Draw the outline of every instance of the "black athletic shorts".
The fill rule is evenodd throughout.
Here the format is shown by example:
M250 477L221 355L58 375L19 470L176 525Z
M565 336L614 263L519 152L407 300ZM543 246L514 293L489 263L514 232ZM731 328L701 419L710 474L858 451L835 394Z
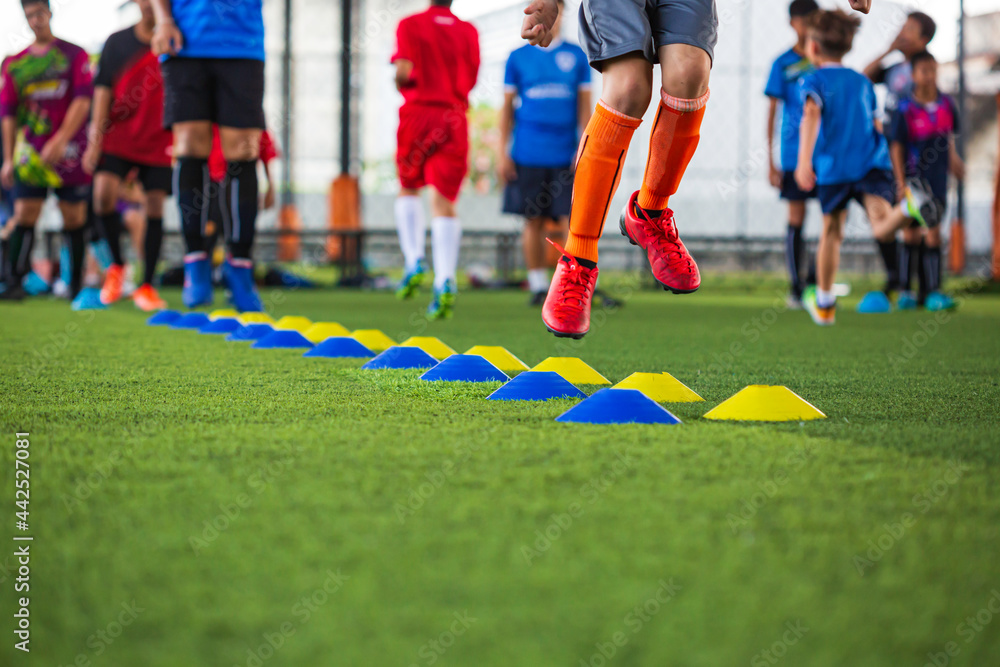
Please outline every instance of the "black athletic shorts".
M780 193L781 198L787 201L804 201L815 198L819 195L815 186L812 191L808 192L803 191L798 185L794 177L794 171L784 171L782 177L782 183Z
M503 213L517 215L527 218L544 218L556 220L569 216L571 206L574 181L574 172L569 166L552 168L516 165L517 178L507 184L504 192L503 205Z
M168 167L153 166L140 164L114 155L105 153L102 157L96 172L105 172L110 173L124 180L133 169L138 170L138 179L146 192L155 191L163 191L169 196L172 192L172 169Z
M174 123L197 121L210 121L221 126L240 129L265 129L265 120L263 107L264 91L264 62L252 59L223 59L174 57L163 62L161 66L164 82L164 127L171 128Z

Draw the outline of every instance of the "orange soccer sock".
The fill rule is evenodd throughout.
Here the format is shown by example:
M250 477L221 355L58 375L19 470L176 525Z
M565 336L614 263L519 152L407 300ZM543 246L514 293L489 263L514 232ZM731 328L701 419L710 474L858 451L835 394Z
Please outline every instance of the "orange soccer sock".
M661 90L662 97L651 133L649 156L637 205L647 211L661 211L667 208L670 196L675 193L696 150L700 137L700 129L709 97L708 90L703 96L693 99L675 98Z
M565 250L574 257L596 262L598 258L598 244L608 212L608 208L620 182L624 162L633 133L641 123L641 118L634 118L621 113L605 105L603 101L598 103L581 140L574 185L570 230Z

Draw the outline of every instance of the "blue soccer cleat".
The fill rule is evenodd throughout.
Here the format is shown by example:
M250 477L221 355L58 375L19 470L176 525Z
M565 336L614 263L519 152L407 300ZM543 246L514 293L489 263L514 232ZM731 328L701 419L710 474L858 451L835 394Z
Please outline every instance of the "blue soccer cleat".
M83 288L72 302L71 307L72 311L95 310L106 310L107 306L102 302L101 297L100 290L95 288Z
M195 308L206 305L211 305L214 299L212 283L212 270L211 263L206 253L200 252L191 254L185 257L184 270L184 282L182 297L184 305L189 308Z
M38 296L48 293L51 289L50 285L38 274L34 271L30 271L24 279L23 286L27 294L31 296Z
M901 292L898 298L896 306L898 310L903 311L914 310L918 307L918 303L911 292Z
M453 314L453 309L457 294L457 289L453 279L448 279L442 288L434 290L434 296L432 301L427 310L427 318L433 320L452 318Z
M263 307L254 281L253 266L252 260L247 259L238 259L229 257L223 264L223 277L229 291L231 304L240 312L263 312Z
M925 307L928 312L935 312L949 310L954 310L957 306L956 301L951 297L943 293L935 291L928 295L925 302Z
M426 272L426 268L423 259L420 259L413 270L407 272L404 276L397 289L396 294L397 298L401 300L405 300L414 296L423 282Z

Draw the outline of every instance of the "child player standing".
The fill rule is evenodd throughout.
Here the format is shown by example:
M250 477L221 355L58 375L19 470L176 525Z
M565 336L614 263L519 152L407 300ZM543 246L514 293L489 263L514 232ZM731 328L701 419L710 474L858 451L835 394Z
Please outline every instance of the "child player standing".
M799 86L802 77L814 69L805 52L809 17L820 8L814 0L793 0L789 9L790 23L797 36L797 43L778 57L773 65L764 92L770 101L767 131L768 146L773 147L775 122L779 102L782 107L780 145L780 167L774 163L773 149L768 152L770 181L772 186L779 189L782 198L788 202L788 223L786 237L786 258L791 280L791 289L788 302L790 307L799 309L807 277L803 269L805 250L803 228L806 212L806 202L816 196L815 190L806 192L800 189L793 178L797 163L799 144L799 127L802 109L802 98Z
M659 102L651 133L649 154L641 188L631 196L620 219L619 229L630 241L646 250L655 279L668 291L685 294L697 290L701 281L698 267L680 239L669 199L677 190L699 142L701 126L709 96L709 78L717 36L718 16L714 0L583 0L580 33L592 67L603 73L602 96L580 142L568 239L551 284L541 317L547 329L558 337L582 338L589 331L591 306L597 277L598 244L632 137L649 106L653 90L653 65L660 63ZM533 44L548 46L555 36L552 31L559 9L557 0L535 0L526 7L521 36ZM856 10L868 12L872 0L849 0Z
M817 69L802 79L804 101L798 162L795 175L799 187L807 191L816 186L824 217L817 256L817 288L807 288L803 304L816 324L831 325L835 322L836 299L833 290L849 203L854 199L864 206L876 239L891 239L909 218L921 219L919 210L927 198L908 190L900 206L894 206L896 195L888 146L875 118L876 98L873 85L864 75L843 66L842 59L851 49L860 20L841 11L821 11L814 15L808 32L807 53Z
M400 298L410 298L423 281L424 267L425 228L420 192L426 185L431 187L432 241L434 268L434 297L427 311L428 319L451 318L457 293L456 278L462 231L455 207L468 169L469 142L467 118L468 97L477 80L480 62L478 33L473 25L457 18L450 10L452 0L431 0L428 10L405 18L398 24L396 46L392 61L396 67L395 83L404 98L397 137L397 166L401 187L395 210L400 243L407 271L397 293Z
M947 209L948 181L949 170L959 179L964 178L964 164L955 149L955 133L960 128L957 107L950 97L939 92L937 85L937 61L928 51L921 51L910 59L914 87L911 92L899 102L889 129L890 150L897 187L905 189L908 181L929 192L932 199L920 210L927 228L912 225L903 232L904 245L912 252L916 252L921 269L918 295L915 299L911 290L912 274L909 261L900 266L901 293L897 302L900 309L910 309L922 304L931 311L954 308L954 300L941 292L941 223Z

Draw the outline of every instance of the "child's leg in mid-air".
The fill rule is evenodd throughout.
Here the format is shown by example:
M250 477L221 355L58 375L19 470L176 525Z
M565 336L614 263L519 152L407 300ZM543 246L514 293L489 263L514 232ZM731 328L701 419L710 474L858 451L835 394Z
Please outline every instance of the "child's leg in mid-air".
M652 82L652 64L639 54L630 54L602 63L603 85L601 99L583 135L579 150L569 234L565 250L578 259L596 264L598 257L598 241L601 235L611 201L620 182L622 169L632 136L650 102Z
M864 204L875 238L880 241L888 241L894 238L897 231L910 221L900 206L894 206L887 200L880 196L872 194L864 194Z
M823 216L823 227L817 251L817 305L822 308L827 308L835 304L834 283L839 266L841 245L843 241L844 229L847 213L846 208Z
M659 103L651 134L647 164L637 204L654 218L668 206L670 196L674 195L700 141L700 130L709 96L708 86L712 62L708 53L701 48L685 44L669 44L658 48L662 84Z

